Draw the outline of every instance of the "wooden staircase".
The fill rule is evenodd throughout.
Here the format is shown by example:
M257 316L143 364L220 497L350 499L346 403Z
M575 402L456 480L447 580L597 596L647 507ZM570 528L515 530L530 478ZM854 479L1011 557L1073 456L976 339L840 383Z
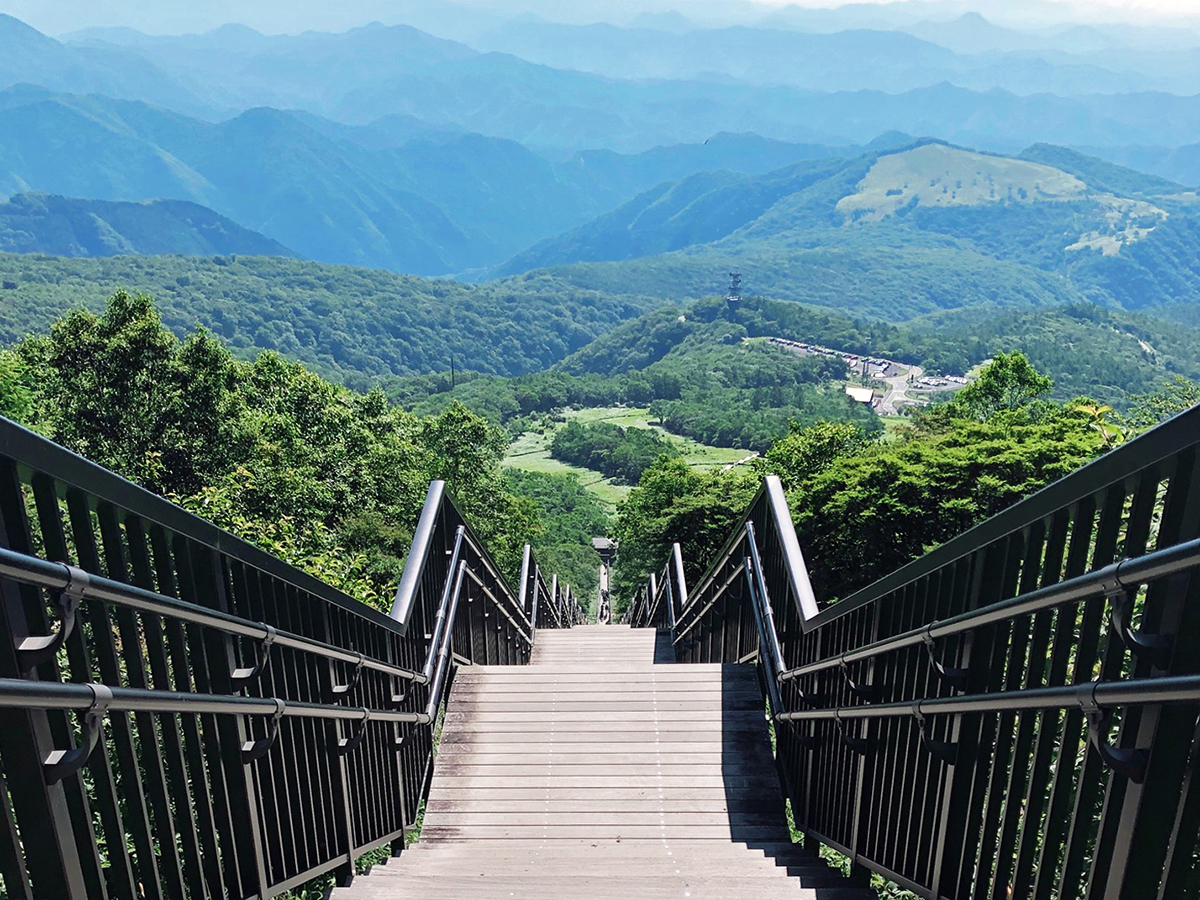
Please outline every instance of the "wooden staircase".
M538 632L530 667L475 667L458 670L449 703L419 843L332 895L333 900L659 900L811 898L815 900L873 900L874 892L854 887L810 852L791 843L767 730L762 697L753 666L655 664L655 631L608 625Z

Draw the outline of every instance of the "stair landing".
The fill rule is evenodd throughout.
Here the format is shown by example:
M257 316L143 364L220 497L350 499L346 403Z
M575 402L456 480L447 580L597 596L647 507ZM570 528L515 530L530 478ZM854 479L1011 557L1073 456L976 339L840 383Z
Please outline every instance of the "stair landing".
M663 897L696 900L807 898L814 900L874 900L874 892L853 887L810 852L791 843L769 741L760 689L752 666L655 664L655 631L608 625L538 632L530 667L472 667L458 670L450 698L419 843L334 894L332 900L405 900L435 896L442 900L656 900Z

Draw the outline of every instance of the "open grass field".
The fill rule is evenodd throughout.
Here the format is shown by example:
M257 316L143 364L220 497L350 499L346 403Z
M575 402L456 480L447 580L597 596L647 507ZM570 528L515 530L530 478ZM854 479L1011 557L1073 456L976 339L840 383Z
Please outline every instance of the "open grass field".
M549 429L543 433L528 432L520 436L510 447L504 461L504 465L523 470L554 473L571 472L579 475L584 485L612 510L629 493L630 486L617 484L591 470L565 464L550 457L549 446L555 430ZM689 464L702 469L727 466L753 455L747 450L713 447L671 434L658 426L652 425L648 409L633 407L605 407L565 411L563 416L585 422L604 421L624 427L648 428L659 432L678 446Z

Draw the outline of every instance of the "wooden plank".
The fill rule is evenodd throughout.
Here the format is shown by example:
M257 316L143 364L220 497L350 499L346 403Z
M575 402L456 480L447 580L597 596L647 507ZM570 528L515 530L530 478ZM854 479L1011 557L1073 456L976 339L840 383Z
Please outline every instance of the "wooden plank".
M600 813L643 812L667 810L672 813L689 812L743 812L768 810L777 815L783 810L781 798L757 797L731 801L716 792L703 799L662 798L656 795L634 798L619 796L603 799L577 795L555 799L531 796L521 799L490 796L466 796L459 799L440 798L428 800L426 807L427 813L484 810L495 813L502 812L529 813L549 811L553 812L577 810Z
M568 727L532 730L519 723L458 723L444 731L441 740L443 746L452 743L478 742L538 744L550 740L580 743L619 745L657 739L670 742L712 744L755 739L765 730L761 722L747 721L730 728L700 723L662 723L671 727L613 730L604 723L597 723L597 728L590 730L580 727L583 723L573 723Z
M713 704L702 699L666 699L657 701L639 699L595 699L561 700L531 698L519 700L466 701L456 698L455 708L467 714L481 708L497 712L532 712L548 714L552 711L604 713L609 714L610 721L620 722L622 712L648 712L658 710L665 712L690 711L707 713L711 717L713 713ZM741 710L756 709L761 702L760 698L742 700L733 698L726 702L726 708Z
M769 745L749 739L702 742L678 742L670 740L656 740L652 733L636 741L602 743L594 742L577 742L565 736L551 736L550 740L531 745L527 743L495 740L487 738L446 743L442 745L439 754L449 757L480 754L503 755L534 759L546 756L574 756L585 755L603 759L619 755L626 757L646 756L665 757L679 755L714 757L719 764L724 757L743 759L758 755L769 761L771 757Z
M447 723L452 724L465 721L478 722L513 722L534 723L589 722L613 729L634 725L653 725L657 723L682 722L689 721L711 723L715 721L726 722L750 719L765 724L765 713L757 708L745 710L726 710L716 719L712 711L706 708L630 710L617 720L610 717L597 719L593 711L560 709L550 712L544 709L502 710L492 705L484 705L480 708L468 711L456 705L446 718Z
M640 788L604 787L561 787L533 786L512 783L490 787L473 789L448 786L444 783L439 787L437 795L427 802L431 806L438 803L467 802L477 798L480 802L509 800L520 801L533 799L541 803L576 799L602 808L613 802L636 802L652 799L656 802L683 803L697 800L723 803L746 802L782 802L780 792L771 793L748 789L727 789L723 786L702 787L680 786L659 786Z
M618 823L613 826L572 826L564 823L549 827L539 826L477 826L458 828L445 828L426 826L421 829L421 840L433 841L450 839L463 840L508 840L516 838L550 838L557 840L576 838L605 839L645 838L649 839L684 838L691 840L730 840L732 835L728 822L720 824L692 824L688 826L659 826L655 824L632 824ZM776 825L737 827L738 835L745 840L779 840L787 837L787 827Z

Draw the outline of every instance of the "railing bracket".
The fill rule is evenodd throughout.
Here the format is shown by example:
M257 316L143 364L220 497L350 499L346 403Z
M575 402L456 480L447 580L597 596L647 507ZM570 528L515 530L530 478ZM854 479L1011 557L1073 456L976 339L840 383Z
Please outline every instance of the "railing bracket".
M867 738L863 737L852 737L848 732L846 728L845 721L841 717L840 710L835 712L835 719L836 727L840 740L856 754L865 756L869 748L869 742Z
M55 750L48 755L43 764L43 772L45 783L51 785L79 772L86 763L98 743L102 730L104 717L113 699L112 691L105 685L92 683L87 685L92 690L93 700L84 716L80 746L69 750Z
M871 685L863 683L856 682L850 674L848 665L843 654L839 661L840 670L845 680L853 693L868 701L874 700L875 696L875 690Z
M936 642L929 630L926 630L922 638L931 666L941 680L949 684L954 688L960 691L965 691L968 685L970 673L969 669L952 667L947 666L938 660L936 653Z
M44 636L29 636L19 641L16 648L21 671L26 674L38 666L53 660L75 629L80 604L90 586L90 576L81 569L64 564L69 582L56 595L55 602L60 622L57 632Z
M270 651L276 639L277 631L273 626L263 623L265 634L262 640L255 649L255 665L251 667L239 668L232 671L230 677L234 692L241 690L258 679L264 672L269 662Z
M805 734L800 731L800 722L796 720L788 720L792 733L793 740L802 748L811 750L815 749L819 746L820 742L819 738L815 735L811 734Z
M366 734L371 717L369 709L362 709L363 716L356 734L349 738L339 738L337 745L337 751L339 755L345 755L356 749L362 742Z
M255 741L248 741L241 747L241 755L243 764L248 765L261 759L268 753L276 741L279 733L280 721L286 708L286 704L282 699L274 698L276 709L270 718L268 734L265 738Z
M1091 743L1105 765L1137 784L1141 784L1145 777L1148 754L1145 750L1115 747L1108 742L1108 733L1111 723L1111 711L1100 706L1095 697L1096 688L1101 684L1097 681L1080 686L1078 693L1078 701L1087 721Z
M946 764L952 766L956 764L958 752L958 744L949 742L935 740L930 737L927 730L927 721L921 709L922 701L918 701L913 704L913 714L918 726L920 739L922 744L928 752Z
M358 658L349 681L344 684L331 684L328 694L328 702L332 703L349 696L353 691L359 682L365 661L363 654L359 653ZM330 668L331 682L333 679L333 663L331 662Z
M1146 634L1132 628L1132 621L1134 606L1134 594L1122 587L1113 592L1105 592L1112 604L1111 627L1132 655L1147 661L1156 668L1164 671L1167 667L1173 642L1168 636L1159 634Z
M396 737L393 744L393 750L396 752L401 752L407 747L419 731L416 725L411 726L403 733Z
M396 688L390 695L390 702L393 707L398 708L404 705L413 686L413 682L409 681Z

